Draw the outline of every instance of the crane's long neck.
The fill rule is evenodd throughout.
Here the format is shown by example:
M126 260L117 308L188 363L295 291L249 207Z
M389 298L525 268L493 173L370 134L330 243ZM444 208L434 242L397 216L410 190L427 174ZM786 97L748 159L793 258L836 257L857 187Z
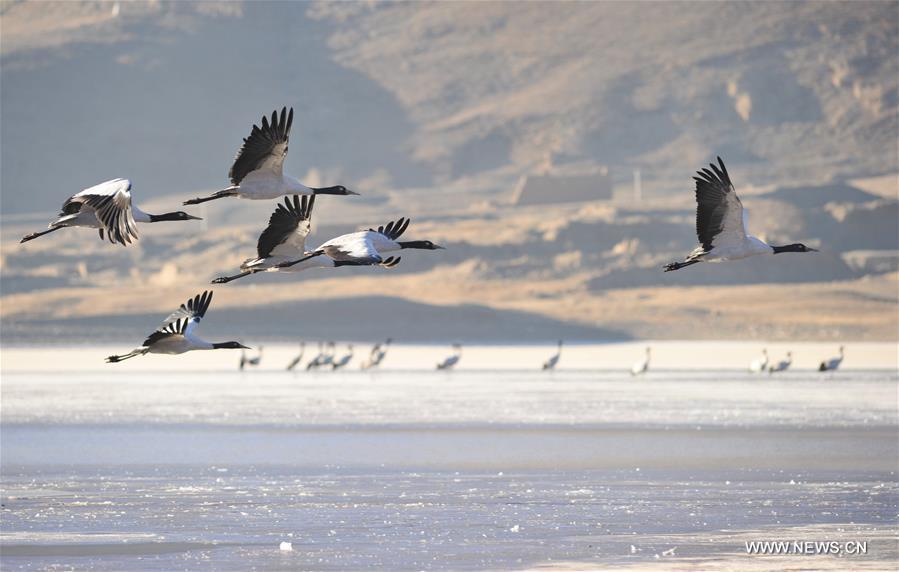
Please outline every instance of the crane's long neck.
M152 215L147 213L143 211L136 205L132 203L131 207L132 215L135 221L144 223L155 222L154 218L158 216L165 216L163 215Z
M294 194L311 195L315 193L314 189L307 186L302 183L297 179L289 175L283 175L282 179L286 193L284 194Z
M140 208L133 204L132 204L131 209L133 218L137 222L148 223L152 223L166 221L174 221L183 220L178 212L165 213L156 215L157 214L151 214L141 210Z
M427 241L404 241L402 242L397 242L401 250L402 249L431 249Z
M801 244L791 244L789 245L779 246L769 245L772 249L774 254L782 253L787 252L804 252Z
M158 215L148 214L149 221L138 221L141 222L153 222L172 221L176 221L183 220L178 213L174 212L169 213L165 213ZM138 220L136 216L134 220Z

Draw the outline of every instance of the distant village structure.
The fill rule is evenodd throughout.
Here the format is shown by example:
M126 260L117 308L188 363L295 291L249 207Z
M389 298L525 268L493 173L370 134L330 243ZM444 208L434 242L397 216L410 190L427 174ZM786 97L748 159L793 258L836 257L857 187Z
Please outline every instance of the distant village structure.
M561 174L547 173L522 176L519 180L513 192L513 204L523 206L604 200L610 200L612 196L613 184L608 168L604 167L593 172L581 174Z

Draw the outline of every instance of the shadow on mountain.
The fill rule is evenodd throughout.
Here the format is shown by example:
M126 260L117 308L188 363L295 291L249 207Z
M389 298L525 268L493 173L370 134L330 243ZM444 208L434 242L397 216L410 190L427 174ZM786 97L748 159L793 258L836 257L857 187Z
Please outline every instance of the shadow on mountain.
M636 268L620 270L589 280L588 287L592 292L608 289L662 286L699 286L780 283L828 282L835 280L849 280L857 278L861 275L848 266L838 254L829 252L803 254L784 254L773 256L763 256L741 260L717 263L702 263L672 272L663 272L662 264L655 268Z
M842 182L823 185L785 187L762 195L762 198L781 201L803 209L822 207L831 202L844 203L864 203L881 199L883 198Z
M498 310L475 304L444 306L423 304L390 297L361 297L279 303L249 308L212 308L202 324L200 335L211 341L275 339L289 341L305 339L379 340L389 336L404 343L429 342L529 342L561 339L572 340L624 340L632 338L623 331L573 324L522 311ZM3 343L28 344L55 342L79 342L89 336L91 342L113 342L135 347L162 321L162 313L150 313L69 319L5 321L2 336Z

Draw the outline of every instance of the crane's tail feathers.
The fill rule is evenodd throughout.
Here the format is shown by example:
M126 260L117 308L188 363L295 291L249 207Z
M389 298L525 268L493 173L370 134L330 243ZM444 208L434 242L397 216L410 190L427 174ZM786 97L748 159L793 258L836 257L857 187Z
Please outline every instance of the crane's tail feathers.
M664 268L664 272L668 272L680 269L693 264L700 262L699 260L689 260L691 261L679 262L674 262L667 264Z
M223 284L240 278L255 273L252 271L246 271L244 272L230 276L219 277L211 281L212 284Z
M31 233L23 237L20 241L20 243L23 243L63 228L65 226L55 226L45 231Z
M297 264L324 254L324 250L318 250L300 259L292 261L284 262L279 264L274 268L288 268Z
M220 190L207 197L191 199L183 202L184 205L193 205L222 198L233 196L237 196L237 187L231 187L231 188Z
M821 362L818 369L821 372L827 371L827 365L825 362Z
M106 363L115 363L120 362L140 355L144 355L149 352L149 348L138 348L126 354L120 355L114 355L110 356L105 359Z

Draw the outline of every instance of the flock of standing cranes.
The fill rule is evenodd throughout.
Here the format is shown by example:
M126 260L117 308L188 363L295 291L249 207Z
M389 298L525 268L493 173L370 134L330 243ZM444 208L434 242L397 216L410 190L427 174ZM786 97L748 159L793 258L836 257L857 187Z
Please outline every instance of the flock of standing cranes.
M785 358L776 363L769 362L769 355L766 348L763 348L761 357L754 360L749 364L749 371L752 373L762 373L766 371L770 374L786 371L792 365L793 355L791 351L786 352ZM844 346L839 346L839 355L835 357L821 361L818 367L819 372L838 370L844 358Z
M288 197L273 212L266 227L259 236L255 256L244 260L237 274L215 278L213 284L222 284L261 272L299 272L309 268L334 268L344 266L380 266L392 269L402 258L383 254L408 249L435 250L444 248L428 240L400 241L410 223L409 218L401 218L378 227L342 235L323 242L313 250L307 250L305 242L310 232L313 207L318 195L357 195L343 186L309 187L283 172L293 118L293 109L284 108L262 118L261 127L254 124L229 169L230 186L210 195L185 201L187 206L230 197L258 200L267 200ZM698 171L694 179L697 205L696 230L700 245L681 262L671 262L664 267L665 273L698 263L735 260L757 255L816 251L800 243L778 246L770 245L748 233L748 214L737 195L722 159L718 156L717 163ZM180 211L155 215L144 212L132 203L132 184L128 179L117 178L83 190L64 201L60 214L45 230L26 235L20 242L26 242L64 228L79 227L97 229L101 238L127 246L139 237L136 223L199 220L196 216ZM227 349L251 349L236 341L208 342L196 336L196 328L211 304L213 291L204 291L185 302L136 348L127 354L109 356L105 361L115 363L148 353L179 354L196 350ZM307 364L307 369L330 366L333 370L346 366L353 357L352 345L344 356L335 357L332 342ZM383 359L389 343L374 347L363 368L377 367ZM453 345L453 353L435 367L441 370L452 369L461 359L462 347ZM645 359L632 367L631 374L639 375L649 370L650 349L646 348ZM563 344L559 341L557 353L543 364L543 370L553 370L559 361ZM262 347L253 359L242 353L240 367L259 365ZM840 357L822 363L820 370L837 369L842 359L842 347ZM791 354L786 358L768 371L783 371L791 365ZM294 369L302 360L302 352L287 368ZM767 368L767 354L759 370Z
M305 367L306 371L321 368L329 368L334 371L344 368L349 364L354 355L354 344L347 344L347 352L340 357L336 357L336 344L332 341L326 343L318 342L318 353L309 360ZM368 357L360 365L360 369L367 370L378 367L386 355L392 341L389 337L385 342L375 344L371 350ZM300 366L305 355L305 342L300 342L299 352L286 366L286 371L294 371ZM243 370L249 359L242 354L239 369ZM261 346L260 351L253 365L258 365L258 360L261 356Z
M347 353L337 357L335 342L318 342L318 353L309 360L304 369L308 371L322 368L332 371L336 371L348 365L354 356L354 344L347 344ZM792 352L788 350L784 359L776 363L770 363L767 349L763 348L761 357L750 362L748 368L749 372L756 374L767 372L771 374L786 371L792 364ZM364 370L379 368L393 340L389 337L385 342L374 344L367 358L360 362L359 369ZM452 370L462 358L462 345L452 344L453 353L435 365L437 370ZM651 348L646 346L643 359L634 363L629 371L633 377L645 374L650 370ZM838 369L843 360L844 347L840 346L838 356L820 362L819 371L832 371ZM556 352L542 364L542 371L554 370L561 360L563 341L559 340ZM242 349L239 368L242 372L247 365L259 366L264 348L260 346L256 356L249 358ZM300 366L305 354L305 342L301 342L299 353L287 364L286 371L294 371Z
M786 357L782 360L776 363L769 363L769 356L766 348L763 348L761 357L750 362L748 369L752 373L762 373L766 371L770 374L786 371L792 365L793 357L791 351L786 352ZM839 346L839 356L822 361L818 367L818 371L832 371L838 369L843 360L844 354L844 346ZM631 375L636 376L645 374L649 369L651 354L651 348L646 346L644 359L633 364L631 371Z

